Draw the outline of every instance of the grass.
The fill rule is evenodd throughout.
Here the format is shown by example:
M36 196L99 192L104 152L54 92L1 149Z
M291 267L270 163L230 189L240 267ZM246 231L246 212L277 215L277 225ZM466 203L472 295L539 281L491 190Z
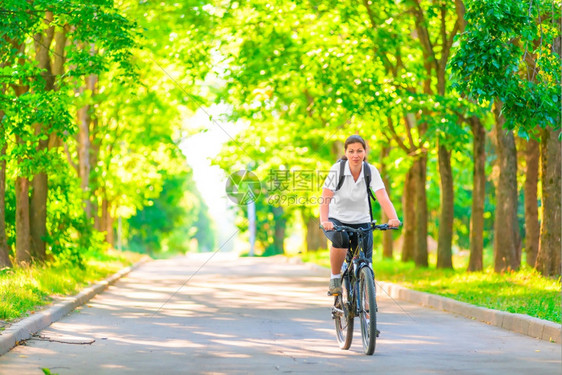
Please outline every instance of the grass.
M378 280L393 282L412 289L439 295L475 305L508 312L524 314L557 323L561 323L561 285L560 278L554 279L543 277L535 270L525 265L517 272L508 272L497 275L490 266L481 272L466 272L466 261L463 257L455 256L453 260L457 270L440 270L433 268L418 268L411 262L405 263L398 260L388 260L375 256L373 267ZM329 255L327 250L322 252L302 254L304 262L312 262L327 267L329 266ZM430 258L430 264L435 264L434 259Z
M455 256L453 260L456 270L438 270L434 268L417 268L412 262L404 263L397 260L382 259L375 255L374 268L378 280L393 282L412 289L431 293L480 306L515 313L520 313L559 323L561 322L561 286L560 279L545 278L531 268L523 266L521 271L496 274L490 267L481 272L465 273L467 258L462 256ZM141 254L109 252L87 255L85 269L65 264L57 264L0 270L0 320L11 321L32 314L58 296L73 295L86 286L100 280L141 259ZM301 254L304 261L329 267L329 256L328 251ZM435 258L430 256L430 264L435 264Z
M108 253L86 254L85 265L84 269L68 264L52 264L0 270L0 319L9 322L33 313L43 306L52 302L54 297L75 294L85 287L110 275L140 259L139 254L129 253L107 252Z

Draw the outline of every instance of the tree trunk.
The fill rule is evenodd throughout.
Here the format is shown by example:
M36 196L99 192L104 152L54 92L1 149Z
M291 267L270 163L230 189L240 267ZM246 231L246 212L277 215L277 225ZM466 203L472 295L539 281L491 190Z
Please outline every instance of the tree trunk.
M17 176L15 183L16 213L15 232L16 230L16 263L20 265L30 264L31 260L30 234L29 221L29 180L25 177ZM10 41L14 49L18 51L19 55L17 63L22 66L25 64L25 43L21 43L17 40ZM12 85L16 96L18 97L29 91L29 86L20 79L20 83ZM19 146L23 144L21 137L16 134L16 142Z
M89 219L91 216L91 208L89 186L89 179L91 167L89 163L90 158L89 157L90 142L89 131L89 118L88 114L89 106L84 107L79 109L77 114L78 128L78 148L79 170L79 177L81 182L80 186L84 195L83 197L85 213ZM80 87L79 92L82 93L86 90Z
M105 186L103 186L103 182L98 183L98 178L94 173L90 173L89 180L90 191L93 198L90 200L92 216L94 219L94 228L101 232L106 232L107 224L107 217L102 220L103 212L103 208L100 210L97 197L100 196L103 205L103 200L107 200L107 194ZM89 165L93 168L98 164L100 151L100 145L103 141L104 134L99 134L101 133L98 126L98 120L95 116L89 121L90 136ZM105 221L105 224L102 224L101 221ZM95 88L95 85L91 86Z
M48 188L48 176L46 172L42 171L33 176L31 182L30 213L30 235L31 253L33 258L39 261L44 261L46 258L46 248L45 239L47 235L47 210ZM48 148L49 139L43 139L38 142L37 151L39 154ZM40 124L36 124L36 136L48 130Z
M319 222L317 218L303 211L302 214L302 218L306 225L306 251L310 251L314 252L323 249L327 249L327 239L323 233L319 228Z
M282 207L272 207L272 212L273 210L275 224L274 239L274 254L284 254L284 244L286 224L286 220L284 216L284 211Z
M337 159L341 158L344 154L345 153L344 144L342 141L337 140L332 143L332 153Z
M30 237L31 252L32 256L35 260L42 261L46 260L46 249L45 238L47 234L46 224L47 214L48 179L46 172L42 172L35 175L31 182L32 188L32 192L30 200Z
M538 181L539 169L540 151L539 142L531 138L527 143L525 152L526 166L525 183L524 187L525 223L525 238L526 260L527 264L534 268L538 251L540 232L540 227L538 217Z
M94 215L95 223L94 227L97 231L102 232L104 232L106 227L107 227L107 216L108 204L104 194L104 190L102 187L101 192L102 196L102 200L101 211L98 218L98 215Z
M546 276L561 276L561 208L560 204L561 200L561 144L559 139L561 133L560 129L556 130L549 127L541 130L541 163L542 203L542 222L540 232L540 240L539 249L536 262L536 269Z
M105 192L104 190L101 207L101 212L99 222L99 232L105 232L105 241L112 246L114 245L113 220L111 213L111 204L105 196Z
M112 247L114 246L114 237L113 224L114 220L111 214L111 204L105 197L102 202L102 206L104 213L104 220L105 224L103 229L106 233L105 239L108 244Z
M393 259L393 231L389 230L387 231L383 231L383 258L392 259ZM383 212L381 216L382 216L382 223L384 223L388 222L388 218L384 212Z
M87 105L78 110L77 119L78 117L78 142L79 148L78 152L79 158L79 175L81 182L81 187L84 194L84 198L85 212L88 218L92 218L93 212L91 200L92 192L90 184L90 176L92 167L91 160L91 150L92 146L91 141L90 126L93 120L92 116L93 106ZM85 86L79 89L80 95L86 91L90 91L92 97L94 97L98 80L98 75L91 74L85 78ZM90 54L93 56L96 52L95 45L91 44Z
M406 176L404 187L403 198L402 202L403 208L403 219L404 223L402 232L403 240L401 254L401 260L404 262L412 261L414 257L416 224L415 207L415 180L414 176L415 172L415 163L409 170Z
M498 100L494 106L494 112L496 119L497 157L499 168L499 178L496 190L496 214L494 226L494 268L496 272L500 272L519 269L520 263L518 244L517 211L517 157L513 132L503 128L505 119L501 113L502 103Z
M421 156L416 160L415 189L416 193L415 202L416 228L416 238L414 254L414 261L417 267L428 267L428 253L427 204L426 184L427 164L427 150L422 150ZM426 73L426 77L423 81L423 93L429 96L433 96L432 83L432 68L436 66L435 56L433 53L433 46L429 34L423 11L418 3L413 8L413 12L416 18L416 29L424 57L424 68ZM418 127L420 142L420 148L423 147L421 140L427 131L427 123L421 122Z
M32 259L30 235L29 198L29 180L24 177L18 176L15 183L16 191L16 262L20 265L30 264Z
M483 243L484 221L485 190L486 180L485 167L486 157L485 150L486 132L479 118L473 116L470 120L473 136L473 156L474 160L473 179L472 210L470 229L470 253L468 271L481 271L483 268Z
M46 260L46 249L45 238L47 235L47 210L48 188L48 176L46 172L40 171L31 179L30 217L31 251L32 257L37 260L42 261ZM35 43L35 59L39 67L42 71L41 75L45 81L44 92L55 90L55 77L53 73L53 67L49 53L50 47L55 36L55 26L50 26L43 32L36 34L34 39ZM48 124L35 124L35 136L46 135L50 133ZM38 142L37 153L41 154L48 148L49 142L49 137ZM46 24L50 25L53 20L53 16L52 12L46 12L44 20ZM62 69L58 65L55 69ZM62 49L57 48L58 51Z
M454 189L453 176L451 164L451 152L444 145L439 143L438 146L438 158L440 178L441 202L441 207L438 238L437 261L436 268L453 268L452 259L453 226L454 218ZM440 11L441 29L440 31L442 46L441 56L437 63L437 91L439 95L444 96L446 91L446 72L451 46L449 42L458 32L458 28L454 28L447 36L447 10L448 6L444 1L439 4ZM464 11L462 6L460 9L456 9L457 21L464 16ZM459 3L455 5L459 8Z
M393 231L383 231L383 258L393 259ZM380 171L385 187L390 198L391 195L390 188L390 182L388 178L388 174L386 168L385 158L389 155L390 151L390 147L388 146L382 148L382 159ZM381 218L382 223L388 222L388 218L382 209Z
M414 261L417 267L428 267L428 253L427 240L428 236L427 225L427 212L426 181L426 172L427 156L425 153L416 161L415 176L415 190L416 194L415 199L416 235L414 255Z
M441 212L439 226L437 258L437 268L453 268L452 261L452 246L453 232L454 210L454 195L453 178L451 164L451 152L442 145L438 145L438 157L441 188Z
M6 169L7 165L5 155L6 157L7 142L5 129L3 124L4 112L0 109L0 143L1 141L0 150L0 269L7 267L12 267L12 263L9 256L10 252L10 248L8 247L6 231L5 212L6 205L5 204L6 182Z

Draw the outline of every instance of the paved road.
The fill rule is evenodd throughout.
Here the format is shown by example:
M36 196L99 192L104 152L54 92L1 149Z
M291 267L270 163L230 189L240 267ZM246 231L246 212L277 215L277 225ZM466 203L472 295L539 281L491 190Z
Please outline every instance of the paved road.
M356 334L350 351L342 351L337 347L330 312L331 299L325 296L328 272L303 265L289 263L283 258L238 258L219 253L209 260L210 253L146 263L84 306L39 333L38 337L0 357L0 374L42 374L41 368L48 368L55 374L317 374L370 373L385 374L516 374L549 375L562 373L560 346L445 313L402 302L399 304L379 294L379 327L382 331L374 356L363 356L360 336Z

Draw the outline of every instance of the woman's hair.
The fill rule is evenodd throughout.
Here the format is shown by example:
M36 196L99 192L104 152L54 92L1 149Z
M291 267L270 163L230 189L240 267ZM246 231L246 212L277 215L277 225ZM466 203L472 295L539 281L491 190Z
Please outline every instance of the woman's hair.
M346 140L344 144L344 150L348 150L347 149L350 144L358 143L361 143L366 152L367 148L366 143L362 137L358 135L350 135ZM347 156L343 155L341 159L342 160L347 160ZM367 158L365 155L364 162L365 160L366 162Z

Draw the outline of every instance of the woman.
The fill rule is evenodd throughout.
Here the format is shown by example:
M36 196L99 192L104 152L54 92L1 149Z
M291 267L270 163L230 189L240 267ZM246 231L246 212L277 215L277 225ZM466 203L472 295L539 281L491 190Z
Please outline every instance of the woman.
M345 142L345 155L340 162L333 165L324 183L320 208L320 220L325 234L332 243L330 250L331 276L329 287L329 294L340 294L342 290L340 271L350 244L350 239L346 232L333 232L334 224L349 226L355 228L363 227L369 228L371 220L369 199L365 180L364 165L370 167L370 187L374 193L380 205L389 219L388 223L389 227L397 227L401 225L393 205L388 196L383 182L377 169L373 166L364 162L366 158L366 143L359 135L351 135ZM363 244L367 258L372 262L372 253L373 237L371 231ZM340 177L340 163L345 163L343 183L338 189ZM356 236L352 236L351 241L352 249L357 246Z

